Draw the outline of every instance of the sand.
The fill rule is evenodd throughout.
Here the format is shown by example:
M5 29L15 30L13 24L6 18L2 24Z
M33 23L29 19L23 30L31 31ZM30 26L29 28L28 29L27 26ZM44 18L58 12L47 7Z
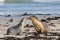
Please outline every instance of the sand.
M27 17L28 16L24 16L20 17L1 17L0 20L0 35L4 36L2 35L5 35L7 32L8 28L12 27L18 24L23 17ZM48 23L44 22L42 22L46 27L47 25L47 29L51 31L49 32L55 32L60 33L60 19L56 20L48 20ZM23 37L27 35L28 37L30 35L30 37L32 33L37 32L34 27L26 27L25 30L24 34L23 32ZM56 17L54 16L40 16L42 17L38 16L37 16L39 20L43 19L47 19L49 17ZM31 21L29 19L28 21L27 19L26 24L33 25ZM13 21L11 21L12 18ZM29 33L30 33L31 34L29 34ZM41 33L41 35L42 35L42 34ZM0 36L0 37L1 37L2 36ZM20 35L20 37L21 37L21 36Z

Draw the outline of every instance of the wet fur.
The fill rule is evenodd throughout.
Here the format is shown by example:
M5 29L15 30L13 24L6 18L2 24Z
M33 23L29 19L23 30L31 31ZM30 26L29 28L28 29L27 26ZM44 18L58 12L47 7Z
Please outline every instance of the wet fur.
M12 27L7 30L7 35L18 35L20 31L20 28L22 25L24 18L22 18L20 22L15 26Z
M38 20L37 17L33 16L29 16L31 17L29 18L32 22L35 27L36 31L39 32L44 33L45 32L49 32L44 26L41 21Z

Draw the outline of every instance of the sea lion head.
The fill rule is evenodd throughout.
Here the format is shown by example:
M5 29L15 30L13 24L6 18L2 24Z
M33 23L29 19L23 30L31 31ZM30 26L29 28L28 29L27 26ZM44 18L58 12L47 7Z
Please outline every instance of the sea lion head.
M30 20L36 18L37 20L37 17L35 16L28 16L30 17L26 18Z

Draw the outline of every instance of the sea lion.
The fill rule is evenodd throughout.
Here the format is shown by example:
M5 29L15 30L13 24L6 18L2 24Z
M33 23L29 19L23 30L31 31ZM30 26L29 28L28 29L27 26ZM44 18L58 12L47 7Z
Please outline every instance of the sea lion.
M22 18L20 22L15 26L13 26L9 28L8 27L7 34L8 35L19 35L23 33L25 24L26 18L24 18L26 17Z
M35 27L36 31L39 32L44 33L45 32L49 32L44 26L42 22L38 19L36 18L38 17L32 16L31 16L27 19L30 19Z

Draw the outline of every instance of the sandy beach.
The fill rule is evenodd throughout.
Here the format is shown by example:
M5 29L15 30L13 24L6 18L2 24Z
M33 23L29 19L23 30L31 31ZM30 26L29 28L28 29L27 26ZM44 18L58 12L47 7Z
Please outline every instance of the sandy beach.
M42 21L43 25L45 25L45 26L49 31L50 29L50 32L56 33L54 32L59 33L60 33L60 17L58 16L54 16L42 15L43 16L39 15L36 15L37 18L41 21ZM19 17L1 17L0 20L0 35L4 35L6 35L7 31L9 28L17 25L23 17L29 17L27 16L23 16ZM25 30L23 34L23 37L27 35L29 36L30 35L30 36L35 32L37 32L34 27L34 26L31 21L32 20L27 20L25 24L27 25L28 23L30 26L33 25L33 27L25 27ZM43 35L45 34L42 34L39 36ZM2 37L0 36L2 39L3 36ZM59 38L57 35L56 36ZM56 19L56 17L57 17L57 18ZM50 18L50 19L49 20L49 18ZM31 34L29 34L29 33L30 33ZM20 37L21 37L21 36L20 35Z

